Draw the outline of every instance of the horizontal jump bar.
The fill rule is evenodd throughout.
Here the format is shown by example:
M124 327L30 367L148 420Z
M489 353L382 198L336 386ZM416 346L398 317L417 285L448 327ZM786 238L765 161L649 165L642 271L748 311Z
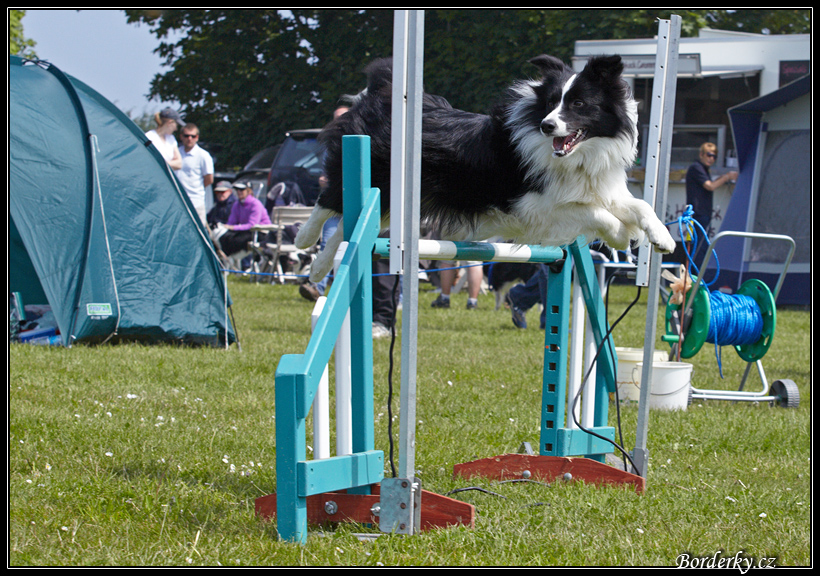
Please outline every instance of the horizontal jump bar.
M419 259L426 260L450 260L496 262L535 263L551 263L565 259L565 253L562 248L531 245L523 245L503 243L477 242L458 242L437 240L419 239ZM381 258L389 258L389 238L377 238L374 250L374 255Z

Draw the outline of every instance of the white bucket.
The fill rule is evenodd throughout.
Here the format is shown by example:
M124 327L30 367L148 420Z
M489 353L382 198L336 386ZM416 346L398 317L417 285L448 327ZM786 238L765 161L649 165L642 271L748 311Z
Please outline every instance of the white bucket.
M671 410L686 410L689 402L689 392L691 384L692 364L680 362L653 362L652 371L652 381L649 405L650 409ZM639 390L643 366L643 362L638 362L634 369L635 373L634 377Z
M639 399L640 376L637 382L633 378L633 372L637 363L643 361L644 350L640 348L615 347L618 361L618 367L616 377L616 384L618 392L618 397L620 401L632 401L637 402ZM661 350L655 350L653 353L653 362L662 362L668 360L668 353Z

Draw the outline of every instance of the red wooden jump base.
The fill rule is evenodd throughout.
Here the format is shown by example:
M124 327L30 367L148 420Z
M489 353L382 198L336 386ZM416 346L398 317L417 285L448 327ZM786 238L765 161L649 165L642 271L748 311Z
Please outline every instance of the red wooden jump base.
M379 524L378 507L380 503L380 484L370 485L371 494L350 494L346 492L330 492L307 497L307 515L308 523L315 526L346 522L374 525ZM422 489L421 504L420 530L458 526L475 527L475 509L473 505L428 491ZM255 511L258 517L271 521L277 514L276 494L256 498Z
M497 480L506 480L527 478L547 482L569 479L574 481L578 480L599 485L608 484L631 486L639 493L643 493L645 488L645 479L639 476L589 458L557 457L540 455L518 454L505 454L454 465L454 476L466 478L479 477Z

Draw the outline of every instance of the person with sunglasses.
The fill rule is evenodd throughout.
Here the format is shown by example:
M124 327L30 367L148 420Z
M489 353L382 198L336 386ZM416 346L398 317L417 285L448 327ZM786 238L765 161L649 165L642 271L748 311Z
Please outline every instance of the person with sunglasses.
M214 164L212 155L198 145L200 130L195 124L188 122L182 127L180 137L183 143L178 149L181 159L181 167L176 172L177 177L188 195L202 222L207 230L206 190L214 181Z
M705 231L708 235L713 209L713 192L728 182L736 180L738 175L737 171L731 171L713 179L710 173L710 169L715 163L717 156L717 146L713 143L707 142L701 145L699 152L699 159L688 168L686 175L686 203L692 206L693 218L702 227L703 231L695 225L698 242L693 259L698 267L706 253L707 242L703 236Z

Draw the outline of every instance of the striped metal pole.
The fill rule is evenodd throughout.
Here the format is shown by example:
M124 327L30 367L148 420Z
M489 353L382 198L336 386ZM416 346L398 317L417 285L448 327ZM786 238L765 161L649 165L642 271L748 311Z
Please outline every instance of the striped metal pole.
M419 259L430 260L453 260L495 262L535 263L552 263L565 259L565 253L563 248L532 245L521 245L502 243L480 242L459 242L422 239L418 241ZM374 250L374 255L383 258L389 257L390 248L388 238L378 238Z

